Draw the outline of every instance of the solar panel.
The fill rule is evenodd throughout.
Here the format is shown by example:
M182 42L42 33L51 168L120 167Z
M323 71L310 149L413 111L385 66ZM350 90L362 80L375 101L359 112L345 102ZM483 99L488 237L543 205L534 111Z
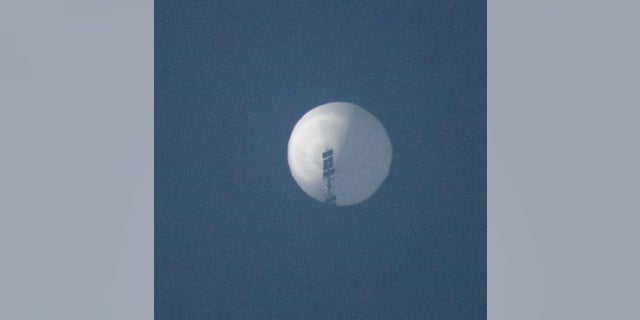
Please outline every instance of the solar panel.
M331 157L323 160L323 169L325 170L332 169L333 167L333 158Z
M322 153L323 159L323 178L325 182L325 187L327 191L327 195L325 199L325 204L329 206L336 206L336 195L332 193L331 186L332 188L332 175L336 172L333 163L333 151L334 150L330 149Z

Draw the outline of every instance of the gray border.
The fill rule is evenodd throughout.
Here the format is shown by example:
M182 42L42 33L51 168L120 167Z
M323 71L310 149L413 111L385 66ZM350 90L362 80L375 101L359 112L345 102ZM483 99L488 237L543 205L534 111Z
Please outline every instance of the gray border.
M118 0L114 1L10 1L0 1L0 319L153 319L153 8L153 1Z
M640 310L637 306L640 284L640 203L637 199L640 194L640 144L638 83L640 44L636 39L640 24L637 15L640 4L630 1L489 1L488 12L488 319L640 319Z

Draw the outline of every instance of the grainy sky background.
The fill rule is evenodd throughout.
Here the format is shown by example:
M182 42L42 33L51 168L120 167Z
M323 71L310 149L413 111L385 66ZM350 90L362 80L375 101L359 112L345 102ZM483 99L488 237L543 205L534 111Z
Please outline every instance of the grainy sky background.
M382 318L386 319L433 318L477 319L486 317L486 4L480 1L379 3L331 1L315 2L156 2L155 22L155 313L157 319L260 318ZM329 101L348 101L362 106L379 118L390 135L394 150L390 175L377 193L365 203L329 212L299 189L290 174L286 159L288 138L295 123L307 110Z

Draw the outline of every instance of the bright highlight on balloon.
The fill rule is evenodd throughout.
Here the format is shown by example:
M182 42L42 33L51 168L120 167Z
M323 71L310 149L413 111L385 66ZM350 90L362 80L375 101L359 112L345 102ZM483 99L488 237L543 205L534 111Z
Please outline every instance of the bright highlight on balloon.
M340 102L332 102L317 107L309 111L298 121L293 130L288 145L288 162L293 177L302 190L310 196L329 205L347 206L361 202L369 198L380 186L388 174L392 156L392 146L386 131L379 120L364 109L352 103Z

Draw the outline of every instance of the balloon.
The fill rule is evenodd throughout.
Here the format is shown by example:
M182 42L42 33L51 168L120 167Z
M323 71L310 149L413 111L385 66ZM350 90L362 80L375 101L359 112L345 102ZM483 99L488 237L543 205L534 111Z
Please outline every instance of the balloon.
M388 174L392 156L392 146L386 131L379 120L364 109L354 104L343 102L332 102L317 107L306 113L297 123L293 129L288 146L288 161L292 176L303 191L319 201L340 206L352 205L368 199L380 186Z

